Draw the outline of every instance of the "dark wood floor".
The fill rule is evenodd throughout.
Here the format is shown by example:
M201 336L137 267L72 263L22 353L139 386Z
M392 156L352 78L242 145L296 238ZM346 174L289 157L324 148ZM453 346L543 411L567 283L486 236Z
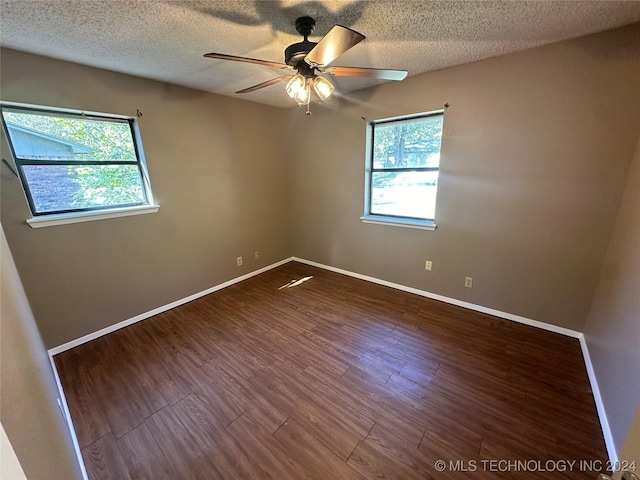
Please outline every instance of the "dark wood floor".
M565 472L542 472L534 470L560 468L558 461L606 460L605 447L578 341L515 323L293 262L63 353L55 357L90 479L370 479L513 478L596 479L596 474L578 463ZM281 285L310 274L314 279L293 288L278 290ZM437 460L445 460L445 472L439 472Z

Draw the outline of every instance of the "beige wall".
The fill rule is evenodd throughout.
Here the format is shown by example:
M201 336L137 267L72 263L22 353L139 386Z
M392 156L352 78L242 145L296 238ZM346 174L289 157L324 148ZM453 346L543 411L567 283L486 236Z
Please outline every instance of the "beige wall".
M631 471L636 473L636 475L640 474L640 407L639 407L632 424L627 435L627 438L619 458L622 463L627 471Z
M13 448L7 436L3 426L0 424L0 478L5 478L13 480L26 480L26 477Z
M286 163L280 146L282 110L51 59L3 50L1 58L2 100L129 115L134 115L137 108L144 114L139 123L153 190L161 210L153 214L36 229L23 223L30 216L19 181L2 166L2 222L46 346L53 347L201 291L290 256ZM3 137L2 158L11 158ZM244 266L236 267L236 256L244 256ZM261 251L261 260L254 260L253 251Z
M340 106L335 102L324 109L314 105L315 115L300 121L300 110L289 111L288 137L299 154L290 156L292 198L293 252L295 256L548 323L580 331L584 325L629 170L640 125L640 25L632 27L542 47L424 75L350 95ZM442 108L445 101L451 104L445 115L436 221L439 227L434 232L362 223L366 125L361 116L370 120ZM464 288L464 276L474 277L473 289ZM424 271L424 260L433 260L433 272Z
M0 296L1 300L0 319L0 422L15 452L25 474L31 480L63 479L68 480L82 478L69 432L57 404L57 388L49 359L39 334L2 229L0 227L1 277ZM3 461L7 452L2 452ZM8 446L3 442L3 449Z
M639 141L629 180L626 187L596 291L584 331L586 341L616 448L620 452L626 437L631 444L633 439L628 436L629 428L640 407L640 201L640 145ZM640 436L635 441L637 456Z

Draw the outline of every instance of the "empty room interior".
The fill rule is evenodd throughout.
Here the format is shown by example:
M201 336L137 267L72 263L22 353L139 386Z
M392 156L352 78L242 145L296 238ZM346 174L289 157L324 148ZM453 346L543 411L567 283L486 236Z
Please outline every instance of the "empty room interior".
M0 35L2 294L0 353L0 417L3 439L0 477L10 479L381 479L492 478L633 479L640 475L640 2L280 1L0 1Z

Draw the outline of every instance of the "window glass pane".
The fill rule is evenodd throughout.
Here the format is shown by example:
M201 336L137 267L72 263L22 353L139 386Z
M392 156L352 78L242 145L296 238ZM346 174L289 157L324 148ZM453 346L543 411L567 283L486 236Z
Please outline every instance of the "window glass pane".
M425 219L431 220L435 218L435 210L437 187L438 171L428 172L372 172L371 202L371 213L375 214Z
M137 161L130 125L125 121L84 118L74 118L62 115L3 110L3 115L12 144L17 157L25 160L70 161Z
M145 204L146 200L142 181L138 167L134 165L25 165L22 168L28 182L36 213L107 207L113 207L136 204Z
M378 124L374 124L373 151L373 168L439 167L439 163L443 120L442 114L433 116Z

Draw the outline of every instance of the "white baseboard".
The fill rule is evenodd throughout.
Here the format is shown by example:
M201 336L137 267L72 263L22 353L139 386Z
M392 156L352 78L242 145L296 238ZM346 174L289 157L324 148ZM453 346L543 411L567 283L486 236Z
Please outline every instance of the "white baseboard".
M617 465L618 457L616 449L609 425L603 401L600 392L595 372L591 360L585 336L581 332L579 339L588 375L602 430L609 459L612 465Z
M368 276L296 257L290 257L283 260L205 290L102 329L48 350L50 357L135 323L179 306L247 279L292 261L294 261L389 287L494 316L571 337L579 340L598 413L610 462L614 465L618 458L598 386L597 379L592 365L587 346L583 333L573 330L467 302ZM59 383L59 388L69 421L70 417L62 389ZM58 383L57 372L52 359L52 364ZM74 435L74 443L78 443Z
M73 445L75 454L80 468L83 480L89 480L79 444L66 398L55 363L51 354L48 355L53 372L59 396L58 398L62 416L63 416L69 430Z
M290 257L283 260L220 284L205 290L156 308L152 310L109 326L66 343L52 348L48 350L49 355L53 356L75 347L133 324L164 312L237 283L282 265L291 261L294 257Z
M501 311L470 303L456 299L409 287L334 267L296 257L292 257L294 261L375 283L440 301L498 317L574 338L579 340L598 414L610 462L615 465L618 459L617 453L598 386L597 379L592 365L584 335L584 333Z
M527 318L478 305L452 298L387 281L361 274L299 258L293 256L293 260L302 263L371 282L436 300L440 301L501 318L528 325L556 333L575 338L580 338L581 332Z

